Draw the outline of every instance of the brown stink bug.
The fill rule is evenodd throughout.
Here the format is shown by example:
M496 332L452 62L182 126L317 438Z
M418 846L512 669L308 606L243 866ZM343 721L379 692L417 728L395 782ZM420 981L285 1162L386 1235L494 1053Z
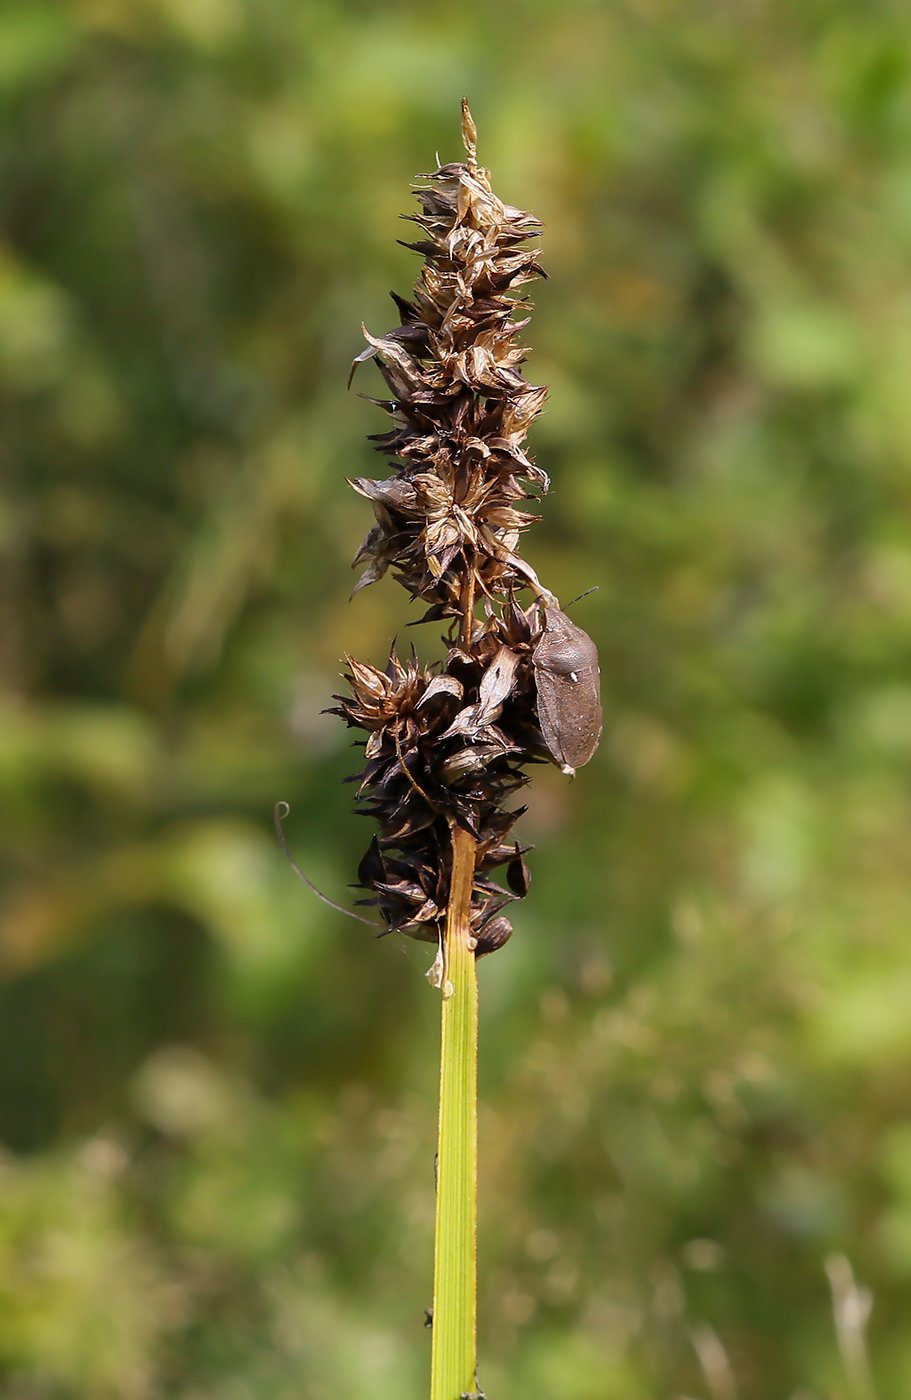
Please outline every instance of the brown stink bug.
M599 743L602 729L602 710L600 696L600 673L596 646L586 632L577 626L557 606L544 607L544 630L533 654L539 720L545 743L564 773L571 775L591 759Z

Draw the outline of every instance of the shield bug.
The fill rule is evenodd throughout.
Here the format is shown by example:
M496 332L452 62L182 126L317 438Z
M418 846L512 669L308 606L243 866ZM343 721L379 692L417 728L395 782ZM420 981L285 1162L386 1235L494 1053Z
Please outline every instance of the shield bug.
M544 630L533 653L538 715L545 743L564 773L571 774L590 760L599 742L602 729L602 710L600 696L600 673L596 646L586 632L577 626L557 607L544 608Z

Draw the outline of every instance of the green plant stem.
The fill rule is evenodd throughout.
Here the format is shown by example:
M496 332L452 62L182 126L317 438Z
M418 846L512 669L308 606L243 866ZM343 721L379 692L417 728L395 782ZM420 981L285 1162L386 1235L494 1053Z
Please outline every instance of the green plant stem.
M438 1145L431 1400L454 1400L475 1390L476 1363L477 1094L477 986L474 949L469 944L469 912L475 864L475 840L470 833L455 825L452 830L453 862L444 951L439 1139Z

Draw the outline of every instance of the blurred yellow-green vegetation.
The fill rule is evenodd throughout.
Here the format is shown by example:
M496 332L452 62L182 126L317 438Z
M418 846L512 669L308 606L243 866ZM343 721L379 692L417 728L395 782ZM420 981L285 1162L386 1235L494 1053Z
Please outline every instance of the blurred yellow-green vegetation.
M458 155L458 98L469 93L498 193L543 217L549 282L536 287L529 376L553 389L531 445L555 482L527 553L562 599L599 585L573 612L601 647L607 720L601 752L571 786L551 769L536 776L525 820L535 883L508 948L481 965L481 1382L495 1400L907 1400L911 1385L911 23L901 0L459 0L5 0L0 9L0 672L0 951L0 1359L10 1400L416 1400L427 1391L439 1002L422 977L433 949L370 934L327 910L293 879L270 830L273 803L288 800L290 842L311 878L342 899L369 834L340 782L358 759L340 723L323 715L345 649L379 663L409 617L406 595L388 581L347 602L368 511L342 478L385 472L364 438L384 426L377 410L344 388L363 318L374 333L395 321L387 289L408 293L417 260L396 244L413 174ZM868 1366L859 1339L870 1293Z

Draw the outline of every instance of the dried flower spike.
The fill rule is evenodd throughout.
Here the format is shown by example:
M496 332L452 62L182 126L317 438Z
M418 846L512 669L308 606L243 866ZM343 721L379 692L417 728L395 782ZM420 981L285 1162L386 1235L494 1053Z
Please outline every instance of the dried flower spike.
M393 294L402 324L380 337L364 332L369 345L353 364L375 358L390 395L378 402L391 418L390 429L373 437L377 450L392 459L393 475L381 481L362 477L350 483L374 507L375 523L358 551L359 589L390 571L427 608L420 621L451 620L446 661L427 670L392 656L384 672L349 658L349 695L337 696L336 714L367 733L364 770L358 774L360 811L376 820L379 828L359 868L358 879L389 928L437 943L449 900L453 825L467 829L478 845L469 919L478 957L502 946L512 929L501 909L528 889L524 849L509 836L521 810L503 805L527 780L524 765L550 757L569 773L592 757L601 729L597 657L591 638L567 618L518 552L521 533L539 517L516 505L546 492L549 482L523 447L529 426L542 407L547 389L527 383L519 368L528 353L518 340L529 306L518 289L542 273L536 249L524 246L541 231L532 215L503 203L492 191L488 172L476 160L476 130L466 103L463 107L463 136L468 158L425 175L417 192L420 239L406 244L425 259L410 301ZM493 870L506 866L505 886L492 879ZM517 597L527 589L534 597L524 608Z
M363 569L356 588L378 581L389 569L426 610L420 620L448 622L446 659L428 668L392 655L385 671L348 657L347 687L333 712L366 734L363 770L357 775L359 811L375 820L378 828L358 868L358 882L388 929L439 944L429 976L443 997L431 1400L479 1396L476 1366L476 1163L477 959L502 947L513 931L503 907L527 893L530 879L523 847L511 835L522 809L505 804L528 781L524 767L550 758L569 774L592 757L602 730L597 655L591 639L569 619L518 552L522 532L539 517L517 505L548 491L548 479L524 450L525 437L546 396L546 388L530 385L519 371L527 353L517 337L527 323L520 287L542 274L536 250L525 245L541 231L534 217L499 200L476 156L477 130L464 100L462 132L468 160L441 166L417 189L419 240L405 244L424 258L411 301L392 293L402 324L380 337L364 332L369 346L351 366L375 358L389 394L378 402L392 420L388 431L373 437L378 451L391 458L392 475L383 480L360 478L350 483L373 507L375 522L354 559Z

